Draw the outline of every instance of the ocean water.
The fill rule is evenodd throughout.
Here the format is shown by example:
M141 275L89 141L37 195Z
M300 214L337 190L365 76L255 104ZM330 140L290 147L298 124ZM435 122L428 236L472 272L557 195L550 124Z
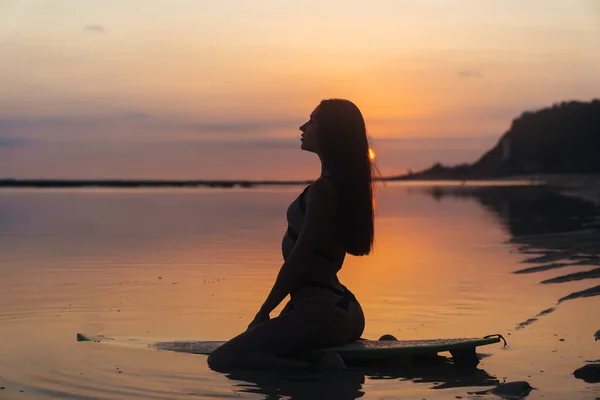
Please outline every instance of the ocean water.
M147 343L169 340L226 340L245 329L270 289L281 264L280 243L286 227L285 208L303 188L296 186L222 189L163 189L0 190L0 399L187 399L192 398L399 399L500 398L488 391L501 382L528 381L534 388L528 399L594 399L600 396L600 385L574 378L573 370L600 358L600 345L593 336L600 326L599 272L600 242L598 206L539 187L516 183L499 186L477 186L386 183L376 188L376 250L370 257L349 257L339 277L362 302L367 321L364 337L374 339L388 332L400 339L472 337L501 333L509 344L480 347L481 361L476 370L464 371L449 363L435 367L349 369L339 374L295 371L218 373L208 369L205 356L148 349ZM118 338L113 344L76 342L76 332Z

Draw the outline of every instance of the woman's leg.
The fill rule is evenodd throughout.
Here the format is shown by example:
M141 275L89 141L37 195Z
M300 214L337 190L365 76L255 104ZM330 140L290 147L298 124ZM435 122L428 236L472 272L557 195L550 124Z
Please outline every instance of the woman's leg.
M218 370L225 370L229 368L258 367L293 368L306 368L310 366L309 362L287 358L284 356L306 349L313 349L343 343L352 335L352 326L348 313L335 306L319 304L318 307L304 307L300 310L289 311L278 317L260 324L235 337L214 351L208 358L208 363L211 368Z
M363 311L360 303L356 302L350 304L349 307L348 312L350 316L352 328L351 329L352 333L349 341L355 341L361 338L365 328L365 319Z

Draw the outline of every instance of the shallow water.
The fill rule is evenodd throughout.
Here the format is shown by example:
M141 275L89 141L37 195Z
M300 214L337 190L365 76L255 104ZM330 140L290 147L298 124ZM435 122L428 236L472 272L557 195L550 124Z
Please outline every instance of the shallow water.
M145 342L184 339L212 340L227 339L245 329L270 288L281 263L280 241L285 228L285 209L302 188L130 190L1 190L0 200L0 387L1 399L63 399L290 398L405 398L409 399L498 398L492 394L468 394L492 388L499 382L526 380L536 389L527 396L534 399L594 399L600 396L600 385L573 378L572 372L590 360L600 359L600 345L592 336L600 327L597 269L600 257L599 211L593 204L535 187L513 186L490 187L406 185L389 183L377 189L376 252L365 258L349 257L341 273L341 280L354 291L364 307L368 323L363 337L376 338L388 332L401 339L472 337L501 332L510 346L491 345L480 349L484 356L476 370L464 372L449 364L432 367L350 369L339 375L292 372L247 372L224 375L209 370L206 357L146 349ZM75 342L76 332L126 338L124 346Z

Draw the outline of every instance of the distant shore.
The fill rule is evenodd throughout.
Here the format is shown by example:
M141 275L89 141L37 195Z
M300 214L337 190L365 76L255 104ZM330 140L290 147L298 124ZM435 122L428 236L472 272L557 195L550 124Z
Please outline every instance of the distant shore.
M283 181L273 180L134 180L102 179L98 180L90 179L81 180L73 179L0 179L0 187L11 188L89 188L93 187L100 188L158 188L162 187L167 188L184 188L203 187L218 188L249 187L275 185L293 185L308 184L312 181L290 180Z
M0 179L0 188L89 188L93 187L100 188L189 188L198 187L221 188L232 188L236 187L247 188L259 186L307 185L313 182L312 180L140 180L118 179ZM457 181L456 179L437 179L430 177L426 179L418 179L409 175L401 176L379 177L374 179L376 181L388 182L393 181ZM500 181L509 180L512 178L479 179L470 181ZM530 178L523 178L524 181Z
M97 180L57 179L0 179L0 188L192 188L197 187L220 188L248 188L260 186L273 186L306 185L313 182L309 180L135 180L103 179ZM528 181L534 184L539 184L553 186L567 194L574 195L600 204L600 174L532 174L498 178L474 179L460 181L466 184L470 182L493 181L501 182L506 181ZM458 181L455 179L435 179L431 177L427 179L417 179L407 175L402 176L380 177L375 180L387 182L394 181Z

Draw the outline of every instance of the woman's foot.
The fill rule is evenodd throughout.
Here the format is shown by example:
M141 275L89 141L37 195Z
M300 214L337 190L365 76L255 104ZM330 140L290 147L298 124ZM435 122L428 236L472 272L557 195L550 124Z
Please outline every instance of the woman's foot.
M345 369L346 366L343 360L337 353L333 352L328 352L321 357L318 362L317 368L321 370L336 370L340 371Z

